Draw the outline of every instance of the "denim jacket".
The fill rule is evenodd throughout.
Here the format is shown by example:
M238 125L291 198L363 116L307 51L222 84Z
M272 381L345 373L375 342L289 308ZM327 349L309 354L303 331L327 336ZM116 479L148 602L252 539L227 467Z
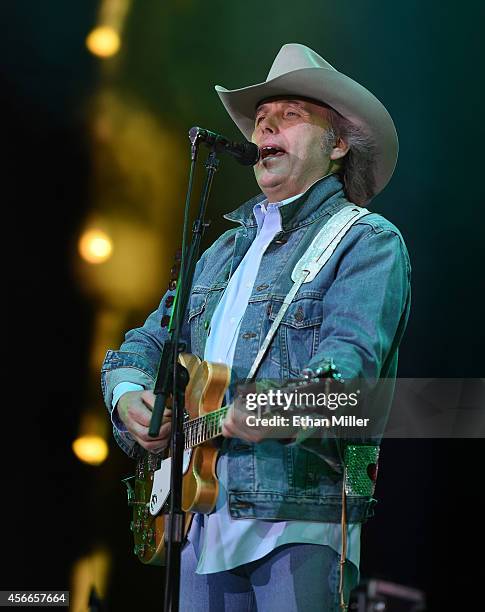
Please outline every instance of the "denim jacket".
M397 370L398 347L406 325L410 306L410 264L403 238L395 226L379 214L372 213L360 219L345 236L330 259L312 282L303 284L286 313L259 368L257 379L286 379L300 376L305 367L314 369L331 357L344 378L394 378ZM339 448L329 440L298 436L290 443L272 439L254 445L239 439L224 439L220 452L228 454L228 500L233 518L249 518L338 522L341 516L342 462ZM242 321L233 364L233 381L244 380L267 332L292 284L291 271L324 223L348 203L338 176L332 175L320 180L298 199L280 208L282 219L282 232L276 235L264 254L246 311ZM252 208L265 197L261 194L224 217L239 225L221 235L202 256L197 265L182 336L188 351L203 356L212 316L228 282L255 237L257 228ZM102 367L102 388L107 408L111 413L112 389L122 381L135 382L149 389L153 388L162 346L167 337L166 316L171 313L166 301L170 292L163 297L158 309L150 315L142 327L129 331L119 351L109 350ZM347 498L347 518L349 522L362 522L372 514L373 498L354 495ZM114 435L121 448L132 457L138 456L139 447L130 435L114 429ZM388 409L392 397L380 398Z

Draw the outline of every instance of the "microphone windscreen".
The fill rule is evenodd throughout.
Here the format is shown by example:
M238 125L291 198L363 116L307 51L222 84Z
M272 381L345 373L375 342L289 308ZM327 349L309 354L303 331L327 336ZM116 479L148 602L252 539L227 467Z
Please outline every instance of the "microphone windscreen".
M260 151L258 146L250 142L245 142L244 145L244 152L241 157L237 157L238 161L243 165L248 166L255 165L259 161L260 157Z

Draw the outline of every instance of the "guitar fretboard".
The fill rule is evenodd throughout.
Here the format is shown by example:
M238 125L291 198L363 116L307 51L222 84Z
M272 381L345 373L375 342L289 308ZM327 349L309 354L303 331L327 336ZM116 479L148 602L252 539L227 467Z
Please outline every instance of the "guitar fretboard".
M220 436L222 431L222 422L228 412L229 406L225 406L214 411L184 422L185 445L184 446L186 451L209 440ZM314 385L317 390L321 391L323 383L326 395L328 395L330 384L335 381L340 381L341 376L331 365L328 370L311 379L289 385L286 388L294 390L298 388L312 389ZM303 409L307 405L301 405ZM295 407L300 404L294 403Z
M194 447L220 435L222 430L222 422L228 411L228 405L202 416L184 422L185 446L186 450Z

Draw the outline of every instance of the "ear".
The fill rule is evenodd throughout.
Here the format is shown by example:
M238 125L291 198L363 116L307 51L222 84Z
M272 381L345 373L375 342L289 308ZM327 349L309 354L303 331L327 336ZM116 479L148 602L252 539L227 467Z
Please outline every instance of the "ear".
M343 157L348 153L349 147L340 137L338 139L330 154L330 159L335 160L339 159Z

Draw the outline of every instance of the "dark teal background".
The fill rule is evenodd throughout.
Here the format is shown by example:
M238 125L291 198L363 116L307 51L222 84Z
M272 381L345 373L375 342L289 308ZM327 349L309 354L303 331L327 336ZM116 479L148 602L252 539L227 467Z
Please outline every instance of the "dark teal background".
M400 156L395 176L373 206L403 230L413 264L413 303L410 324L401 349L400 375L420 377L476 377L484 375L483 263L484 259L483 51L483 3L423 1L261 2L195 1L161 2L135 1L126 26L124 59L112 85L143 100L148 107L177 128L182 145L190 125L202 125L236 139L240 137L213 90L214 83L234 88L264 80L274 56L284 42L301 42L314 48L337 68L365 85L383 101L395 120L400 140ZM142 567L132 555L124 493L118 482L118 473L131 471L131 464L115 451L101 469L80 466L70 451L82 406L92 308L76 287L68 266L73 239L89 204L87 188L90 166L83 104L101 82L98 63L85 49L84 37L95 22L97 3L15 1L4 7L0 57L2 81L5 173L2 244L7 276L8 313L4 319L4 352L11 369L4 386L4 470L12 482L5 484L3 530L10 537L2 556L8 571L2 574L0 588L67 588L70 563L98 541L109 543L115 559L109 609L154 609L162 599L159 570ZM468 561L482 517L483 441L387 441L383 446L376 518L364 529L362 573L426 589L432 610L473 609L480 597ZM226 227L217 217L257 191L252 173L225 159L216 179L211 205L212 226L206 238L207 244Z

